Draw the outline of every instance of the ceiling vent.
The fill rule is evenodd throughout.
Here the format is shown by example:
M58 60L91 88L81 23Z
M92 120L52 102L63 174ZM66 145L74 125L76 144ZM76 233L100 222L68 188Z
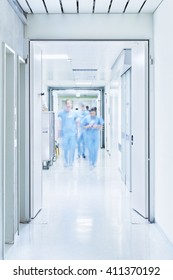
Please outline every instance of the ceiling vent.
M82 68L83 69L78 68L74 68L73 70L72 68L72 71L77 72L87 72L85 71L92 72L90 71L95 72L99 70L97 69L92 69L94 68L90 69Z

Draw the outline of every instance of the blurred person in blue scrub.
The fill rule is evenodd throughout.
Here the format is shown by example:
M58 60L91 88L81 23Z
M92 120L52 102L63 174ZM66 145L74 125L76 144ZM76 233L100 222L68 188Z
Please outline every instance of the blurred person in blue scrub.
M100 131L104 123L103 119L102 118L97 116L97 113L95 108L91 108L90 111L90 115L85 117L82 122L82 126L83 126L86 132L86 140L89 156L89 162L91 167L95 167L97 160L98 151L99 147L100 137Z
M78 112L72 110L72 103L69 99L65 101L65 109L60 112L59 111L58 118L60 119L61 123L59 126L59 133L61 130L62 144L62 145L64 153L64 165L65 167L70 166L72 167L74 159L76 143L77 139L77 128L79 120Z
M87 111L85 105L83 104L81 104L81 110L79 112L80 124L78 130L78 158L79 158L82 156L85 160L86 156L86 152L85 154L86 146L85 131L82 125L82 122L84 118L88 115L89 115L89 111Z

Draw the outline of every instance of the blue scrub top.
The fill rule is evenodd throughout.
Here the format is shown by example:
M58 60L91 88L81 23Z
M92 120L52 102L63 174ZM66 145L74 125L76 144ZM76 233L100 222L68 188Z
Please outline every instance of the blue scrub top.
M89 112L86 110L83 110L79 111L79 112L80 126L82 130L83 128L83 124L82 123L84 118L89 115Z
M76 121L79 117L79 116L76 111L71 110L69 111L64 110L60 112L59 111L58 117L61 118L62 122L62 136L66 135L70 136L71 134L71 136L76 135L77 131L77 128Z
M79 112L79 116L81 119L81 120L90 114L89 113L87 110L82 110L80 111Z
M103 125L104 123L103 119L102 118L97 116L93 116L93 117L89 115L90 116L87 116L83 119L82 124L82 126L86 126L90 124L91 125ZM95 129L97 128L91 128L93 127L85 129L87 136L90 137L94 138L99 137L99 133L100 129L99 128Z

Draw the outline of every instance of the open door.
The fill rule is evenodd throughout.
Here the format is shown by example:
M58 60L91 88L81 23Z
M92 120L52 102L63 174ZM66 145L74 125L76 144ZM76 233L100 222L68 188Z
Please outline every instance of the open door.
M148 141L148 43L144 41L141 41L134 44L131 50L125 49L120 55L117 65L121 70L121 113L121 165L122 179L126 184L129 190L132 191L132 208L145 218L148 218Z
M132 137L131 141L132 161L132 206L135 210L145 218L148 218L148 157L147 159L148 151L148 126L147 128L148 122L148 47L147 42L139 42L132 48L132 92L131 101L132 107L131 116L131 129Z
M30 47L30 185L31 195L30 199L31 205L31 218L34 218L42 208L42 105L41 101L42 85L42 52L39 46L37 46L35 42L31 42Z
M121 142L122 146L121 155L122 153L121 162L121 173L123 182L125 183L129 191L132 191L131 184L131 68L129 68L121 77L121 129Z
M18 68L17 91L17 108L18 106L17 112L18 134L17 132L18 144L17 160L18 168L17 184L18 188L18 213L17 217L18 229L18 235L20 227L19 229L20 222L25 223L30 221L29 204L29 147L28 141L29 135L29 116L28 95L26 92L25 76L26 74L26 63L22 58L18 56L17 63Z

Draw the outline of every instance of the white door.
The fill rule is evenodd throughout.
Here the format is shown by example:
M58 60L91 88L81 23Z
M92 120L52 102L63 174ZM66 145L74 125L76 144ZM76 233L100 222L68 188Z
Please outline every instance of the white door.
M148 139L147 135L148 111L147 101L148 93L148 73L147 42L139 42L132 48L132 81L131 102L132 106L131 131L133 139L131 148L132 154L132 193L132 207L145 218L149 217L148 216L148 175L147 171L148 161L147 157L148 151Z
M122 179L126 185L130 192L131 190L131 69L128 69L121 77L121 118L122 122L121 123L121 141L122 145L121 156L121 169Z
M130 69L125 73L126 77L126 88L125 107L125 146L126 155L125 158L125 169L126 171L125 182L129 191L133 190L131 188L131 69Z
M124 183L125 183L126 179L126 136L126 126L125 128L126 122L126 116L125 118L126 108L125 104L126 102L125 98L126 94L126 77L124 73L121 77L121 176Z
M41 102L42 82L42 52L39 46L32 42L31 42L30 65L30 123L31 127L30 128L31 138L30 136L31 146L30 163L31 195L31 218L34 218L42 208L42 124L42 106Z
M18 56L18 68L17 91L17 141L18 145L17 154L18 173L17 177L18 195L18 213L17 217L18 229L19 234L19 230L20 222L24 223L30 221L29 208L29 181L28 176L29 178L28 158L29 158L28 154L29 146L28 142L29 120L29 116L28 95L26 89L25 91L26 83L25 85L26 66L25 62L22 58Z

